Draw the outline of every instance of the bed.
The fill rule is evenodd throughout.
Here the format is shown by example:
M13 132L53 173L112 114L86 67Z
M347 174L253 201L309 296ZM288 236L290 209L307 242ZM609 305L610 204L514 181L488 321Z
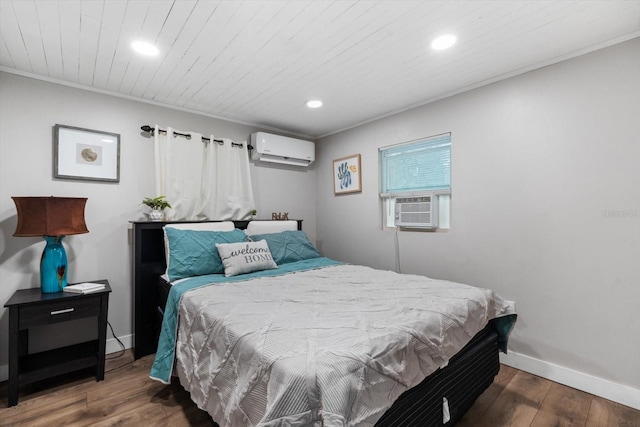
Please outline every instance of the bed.
M453 425L492 381L499 369L498 348L506 349L506 337L515 320L513 304L486 290L459 284L355 266L320 257L294 221L286 231L251 232L252 224L246 224L254 238L250 248L238 233L229 241L220 242L218 248L225 274L195 274L190 268L167 277L175 260L176 243L165 255L169 262L165 275L156 288L159 316L162 326L151 377L167 383L174 373L197 405L221 425L403 425ZM254 271L243 271L247 267L229 264L225 252L267 263ZM186 245L187 258L198 250ZM171 235L184 236L186 231L171 231ZM165 231L166 247L170 247L169 232ZM271 251L266 258L261 247ZM232 231L217 232L228 237ZM205 271L196 265L195 273Z

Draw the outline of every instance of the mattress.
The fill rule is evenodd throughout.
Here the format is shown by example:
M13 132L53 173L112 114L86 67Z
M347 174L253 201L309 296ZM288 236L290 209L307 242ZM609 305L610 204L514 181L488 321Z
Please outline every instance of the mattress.
M181 382L201 409L207 410L220 425L375 425L397 417L381 418L394 401L432 374L436 382L442 367L456 362L453 358L493 318L513 314L513 305L490 291L460 284L348 265L336 265L288 274L203 286L185 293L181 301L178 340L175 348L177 372ZM443 403L438 401L435 408L421 408L419 412L442 419ZM464 413L465 403L454 402L443 406ZM479 387L486 387L490 382L485 374ZM406 408L402 411L411 414L411 419L421 419ZM457 415L449 413L447 418L452 419Z

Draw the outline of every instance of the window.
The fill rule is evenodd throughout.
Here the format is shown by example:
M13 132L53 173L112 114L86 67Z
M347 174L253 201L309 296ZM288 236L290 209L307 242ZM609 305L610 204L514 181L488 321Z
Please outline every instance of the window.
M425 229L449 228L451 185L450 167L451 163L451 133L426 138L379 149L380 194L384 211L383 218L385 227L397 227Z

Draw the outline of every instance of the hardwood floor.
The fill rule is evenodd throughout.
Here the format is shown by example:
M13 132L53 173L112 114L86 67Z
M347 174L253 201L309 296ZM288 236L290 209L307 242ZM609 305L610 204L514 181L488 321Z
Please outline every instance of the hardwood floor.
M640 411L619 404L539 377L507 366L502 365L499 373L492 384L478 399L457 425L459 427L495 427L499 426L520 427L545 427L549 426L560 427L640 427Z
M149 379L148 375L153 355L133 362L132 353L127 351L122 357L107 360L107 371L104 382L98 382L89 374L64 377L64 381L48 381L21 388L19 405L7 409L7 383L0 385L0 426L164 426L214 426L206 413L198 409L177 381L168 386ZM462 427L541 427L545 426L618 427L640 427L640 411L635 410L503 365L495 381L479 398L457 426Z

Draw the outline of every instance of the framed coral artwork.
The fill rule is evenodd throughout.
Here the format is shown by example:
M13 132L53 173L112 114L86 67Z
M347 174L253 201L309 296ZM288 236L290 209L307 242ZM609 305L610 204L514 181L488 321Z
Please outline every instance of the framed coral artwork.
M333 161L333 171L334 193L336 195L360 192L362 191L361 180L361 158L360 154L353 155L337 159Z
M59 179L68 179L113 182L119 182L120 164L120 138L119 134L56 124L54 128L54 147L53 177Z

